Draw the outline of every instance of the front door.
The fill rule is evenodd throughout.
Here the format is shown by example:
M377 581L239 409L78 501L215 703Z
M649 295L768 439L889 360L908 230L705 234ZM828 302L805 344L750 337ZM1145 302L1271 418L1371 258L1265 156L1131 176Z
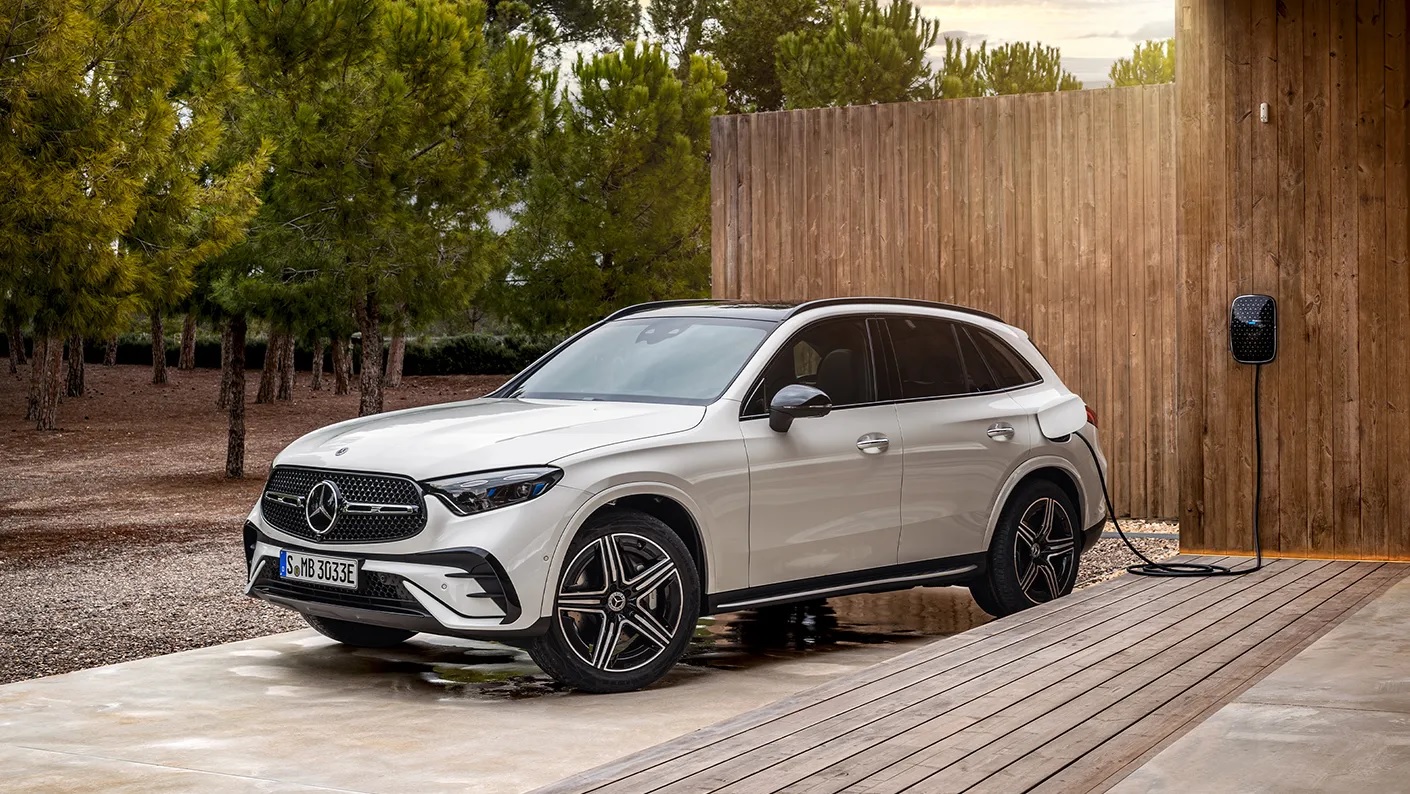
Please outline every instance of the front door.
M892 565L897 562L903 448L895 406L877 404L877 376L872 342L865 317L822 320L802 330L775 356L745 407L741 422L750 471L750 585L760 586ZM835 406L828 416L798 419L785 434L769 429L767 403L778 390L792 383L804 383L826 392Z

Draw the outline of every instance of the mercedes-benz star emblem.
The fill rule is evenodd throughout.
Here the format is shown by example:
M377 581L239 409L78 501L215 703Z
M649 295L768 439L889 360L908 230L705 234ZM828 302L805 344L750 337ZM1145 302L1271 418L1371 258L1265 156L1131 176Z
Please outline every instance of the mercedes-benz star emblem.
M337 485L330 480L323 480L314 485L307 495L305 502L306 523L313 532L321 536L327 533L335 526L342 511L343 501Z

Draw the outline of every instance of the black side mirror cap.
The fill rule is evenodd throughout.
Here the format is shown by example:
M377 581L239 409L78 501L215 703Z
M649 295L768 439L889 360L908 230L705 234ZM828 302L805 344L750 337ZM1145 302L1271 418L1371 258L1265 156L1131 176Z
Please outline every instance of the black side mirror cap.
M788 432L794 419L824 416L831 412L833 405L828 395L816 388L802 384L791 384L779 390L772 399L769 406L769 425L772 430L782 433Z

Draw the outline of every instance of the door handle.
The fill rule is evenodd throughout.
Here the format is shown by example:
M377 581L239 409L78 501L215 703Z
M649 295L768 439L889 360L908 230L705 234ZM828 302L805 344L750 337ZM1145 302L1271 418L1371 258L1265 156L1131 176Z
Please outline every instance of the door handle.
M986 433L988 437L995 440L1004 441L1012 440L1015 434L1015 430L1013 426L1007 423L1000 422L992 425L987 429Z
M889 439L878 433L869 433L860 437L856 444L857 448L865 454L877 454L886 450L889 445Z

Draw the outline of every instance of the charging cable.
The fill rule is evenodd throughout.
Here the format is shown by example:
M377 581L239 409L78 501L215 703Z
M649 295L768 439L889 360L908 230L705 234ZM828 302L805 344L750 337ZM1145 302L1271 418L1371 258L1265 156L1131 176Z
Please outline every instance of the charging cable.
M1088 449L1096 466L1108 514L1120 537L1131 551L1143 563L1127 567L1130 573L1143 576L1178 577L1231 576L1248 574L1263 569L1263 564L1259 526L1259 505L1261 501L1262 477L1262 452L1260 404L1259 397L1262 365L1255 366L1253 398L1255 449L1255 483L1252 521L1255 561L1252 567L1236 569L1220 565L1188 563L1162 563L1151 560L1135 546L1122 529L1113 506L1106 480L1094 446L1081 432L1074 433Z

